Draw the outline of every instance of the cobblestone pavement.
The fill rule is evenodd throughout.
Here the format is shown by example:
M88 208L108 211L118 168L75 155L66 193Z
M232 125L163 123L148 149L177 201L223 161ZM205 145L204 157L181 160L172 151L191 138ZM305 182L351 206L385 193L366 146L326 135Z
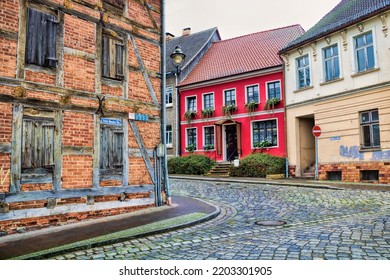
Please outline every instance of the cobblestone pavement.
M350 190L334 190L272 186L251 184L186 181L176 179L171 181L174 194L191 196L209 201L221 208L221 214L211 221L192 227L115 244L71 253L55 257L57 259L156 259L164 260L183 259L233 259L246 260L263 259L268 260L301 259L355 259L386 260L390 259L390 192ZM255 221L282 220L287 222L286 226L271 227L255 225Z

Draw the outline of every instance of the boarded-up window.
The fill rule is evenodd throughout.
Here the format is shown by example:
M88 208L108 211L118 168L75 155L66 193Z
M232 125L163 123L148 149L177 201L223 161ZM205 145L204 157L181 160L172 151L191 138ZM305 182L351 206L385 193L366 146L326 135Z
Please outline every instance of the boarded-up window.
M103 179L109 178L113 176L121 176L123 173L123 147L124 135L123 131L122 126L112 125L106 125L102 124L101 127L100 160L100 169L101 175Z
M54 130L55 128L53 119L45 118L36 118L28 116L24 116L23 121L23 129L22 133L23 137L22 142L22 182L33 182L37 181L42 182L52 182L52 175L54 167Z
M109 78L121 80L124 78L124 46L122 41L107 35L103 35L102 38L102 76Z
M57 27L58 23L56 17L52 15L43 13L39 11L30 8L28 11L27 30L26 54L26 64L33 64L46 67L56 68L56 45Z

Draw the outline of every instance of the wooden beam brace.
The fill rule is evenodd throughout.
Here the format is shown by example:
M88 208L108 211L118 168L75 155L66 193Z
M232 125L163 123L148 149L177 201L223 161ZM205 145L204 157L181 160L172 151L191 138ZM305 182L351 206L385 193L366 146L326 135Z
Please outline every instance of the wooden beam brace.
M140 152L147 168L150 176L152 179L154 184L155 182L155 171L149 156L148 153L148 151L145 146L141 135L139 131L138 127L135 121L133 120L129 120L130 126L132 130L140 150Z
M158 105L159 103L155 92L151 82L148 74L143 63L143 61L139 51L137 45L133 36L130 36L130 39L132 43L138 62L141 67L141 70L148 88L150 94L154 103L154 104Z

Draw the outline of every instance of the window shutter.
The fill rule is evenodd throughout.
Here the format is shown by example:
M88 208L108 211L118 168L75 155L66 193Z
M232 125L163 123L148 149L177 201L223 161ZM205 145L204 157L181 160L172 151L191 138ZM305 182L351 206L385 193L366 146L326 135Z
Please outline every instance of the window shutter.
M109 46L109 38L104 36L102 38L102 75L106 77L109 77L110 71L110 60L109 53L110 55Z
M51 15L46 15L46 39L47 41L45 47L46 45L45 58L45 66L47 66L55 68L56 66L57 61L56 56L56 45L57 29L58 23L56 17L55 17Z
M116 64L116 77L122 79L124 75L123 67L124 55L124 46L120 44L115 44L116 52L116 56L115 60Z
M115 127L104 125L101 130L101 144L100 152L101 150L100 161L100 167L103 176L106 175L118 175L122 174L123 160L123 145L124 137L123 130Z
M26 56L26 63L42 66L56 67L56 46L57 26L58 24L55 16L43 13L39 11L32 9L28 9L27 33Z
M38 34L40 34L40 32L38 32L40 26L41 18L41 13L35 10L29 8L28 13L27 30L26 59L26 63L33 64L38 64L38 51L40 43L39 37L38 39Z

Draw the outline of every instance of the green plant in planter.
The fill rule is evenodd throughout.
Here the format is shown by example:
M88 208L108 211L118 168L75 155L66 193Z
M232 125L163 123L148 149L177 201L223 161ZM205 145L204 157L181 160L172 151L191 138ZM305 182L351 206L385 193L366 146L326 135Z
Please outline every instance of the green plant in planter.
M272 110L270 109L274 110L275 105L276 105L280 102L280 98L270 98L272 99L268 99L266 102L265 109L268 110Z
M196 145L195 144L191 144L187 146L186 149L187 151L191 153L195 151L196 149Z
M202 148L205 150L210 150L214 149L214 145L212 144L207 144Z
M245 104L246 109L248 112L252 112L257 108L258 104L257 102L253 101L249 102Z
M231 105L227 105L223 106L222 111L225 116L229 116L237 110L237 106L234 104L229 104Z
M254 147L256 148L260 148L261 149L266 148L271 146L271 142L270 142L266 140L265 140L261 142L258 142L254 143Z
M187 120L189 122L196 117L196 112L194 111L186 111L184 114L184 116Z
M208 118L212 117L214 113L214 109L205 109L201 111L201 116L204 118Z

